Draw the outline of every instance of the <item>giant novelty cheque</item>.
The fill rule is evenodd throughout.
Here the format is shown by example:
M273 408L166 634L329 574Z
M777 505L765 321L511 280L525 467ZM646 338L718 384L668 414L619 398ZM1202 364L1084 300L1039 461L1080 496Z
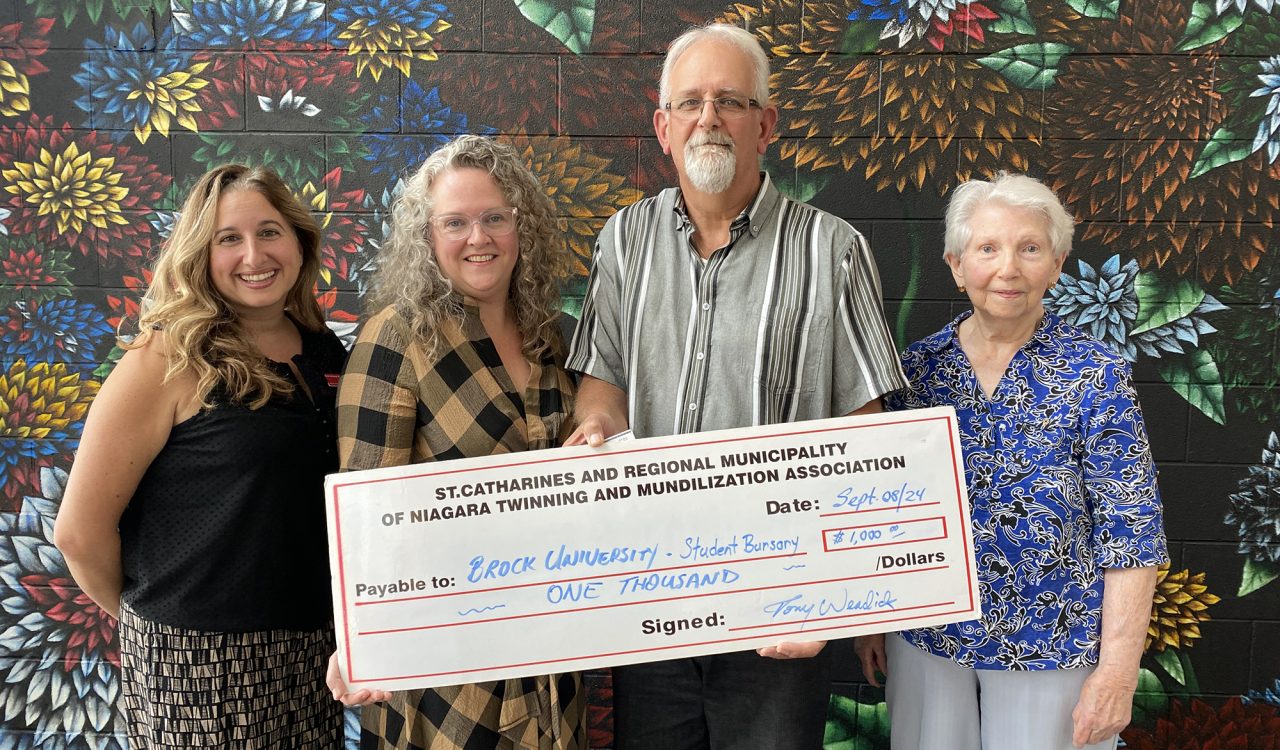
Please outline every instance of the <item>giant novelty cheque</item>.
M340 669L352 688L402 689L456 684L756 648L786 641L820 640L972 619L980 614L963 465L953 411L950 407L720 431L423 464L334 475L326 480L329 540Z

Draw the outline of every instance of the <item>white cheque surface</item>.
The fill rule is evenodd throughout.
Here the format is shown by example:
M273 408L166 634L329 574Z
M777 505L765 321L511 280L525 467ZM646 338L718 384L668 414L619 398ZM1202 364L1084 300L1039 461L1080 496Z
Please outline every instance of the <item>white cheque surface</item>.
M396 690L533 675L754 648L784 641L820 640L977 618L979 605L963 470L953 409L932 409L619 442L600 449L573 447L334 475L326 481L330 547L340 664L350 686Z

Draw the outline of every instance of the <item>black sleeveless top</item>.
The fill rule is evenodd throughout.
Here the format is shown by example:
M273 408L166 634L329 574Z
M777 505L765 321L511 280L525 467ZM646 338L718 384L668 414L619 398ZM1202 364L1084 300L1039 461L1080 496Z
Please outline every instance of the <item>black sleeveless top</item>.
M332 331L310 332L302 329L302 353L293 359L315 402L310 402L300 388L256 410L215 399L215 405L173 427L167 443L147 469L119 522L124 578L122 600L144 618L167 625L198 630L237 632L274 629L314 630L331 621L331 596L323 489L324 475L337 471L335 418L336 375L342 371L346 351ZM272 362L274 369L297 384L288 364Z

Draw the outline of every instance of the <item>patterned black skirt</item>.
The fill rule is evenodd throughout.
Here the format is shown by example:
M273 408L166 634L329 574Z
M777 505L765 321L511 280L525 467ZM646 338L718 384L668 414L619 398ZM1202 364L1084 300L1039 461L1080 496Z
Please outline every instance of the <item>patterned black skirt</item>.
M238 633L208 632L176 628L146 620L122 604L119 632L121 648L123 696L130 747L134 750L154 748L232 748L239 750L338 750L344 746L342 706L323 685L327 660L335 648L331 629L308 632L279 630Z

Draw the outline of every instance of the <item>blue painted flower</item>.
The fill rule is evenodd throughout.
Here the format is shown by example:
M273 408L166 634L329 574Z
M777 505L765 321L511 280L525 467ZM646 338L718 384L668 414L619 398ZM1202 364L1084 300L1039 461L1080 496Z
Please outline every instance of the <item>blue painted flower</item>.
M895 21L900 24L906 23L910 15L907 0L862 0L859 4L853 9L847 17L848 21Z
M1132 344L1127 342L1128 332L1136 318L1138 305L1134 282L1138 272L1137 260L1131 260L1121 267L1119 255L1113 255L1096 270L1083 260L1078 261L1079 277L1074 277L1065 273L1061 274L1058 284L1050 290L1047 307L1066 321L1088 332L1095 338L1132 359Z
M458 134L471 132L488 135L497 132L491 127L473 126L469 129L467 115L456 112L442 103L437 87L425 92L416 81L409 81L402 96L382 95L360 119L367 133L360 138L369 151L365 158L372 163L372 173L387 175L394 183L405 170L414 170L425 161L426 157ZM397 134L403 132L422 134L409 136ZM371 131L391 131L382 133Z
M89 114L84 124L97 130L108 130L117 142L132 132L144 144L154 130L167 137L173 121L192 131L198 130L194 116L201 111L196 93L210 82L200 75L210 63L193 61L191 53L178 50L172 30L165 30L152 48L151 28L141 22L128 31L107 26L104 42L86 40L87 58L73 78L85 93L75 100L76 107Z
M1130 361L1135 361L1139 353L1158 358L1164 353L1181 354L1199 345L1200 336L1218 331L1202 316L1228 308L1211 295L1205 294L1198 306L1188 314L1157 327L1133 334L1139 306L1136 284L1139 274L1137 260L1131 260L1122 266L1118 255L1112 255L1097 270L1083 260L1077 261L1079 278L1063 272L1058 283L1048 294L1046 307L1070 323L1085 330Z
M1261 73L1256 76L1263 85L1251 92L1250 97L1267 97L1266 109L1257 129L1251 149L1256 152L1266 146L1268 162L1274 162L1280 155L1280 54L1261 62Z
M1275 706L1280 707L1280 679L1276 679L1272 686L1262 691L1252 690L1246 695L1242 696L1242 700L1246 705L1255 702L1264 702Z
M118 650L115 639L115 623L76 588L60 552L51 543L54 518L64 490L67 474L59 469L42 469L40 497L25 497L19 512L0 513L0 712L0 723L13 729L24 725L33 730L33 748L91 747L100 750L125 750L125 738L113 733L123 729L124 721L117 706L120 691ZM78 738L77 744L67 744L68 735Z
M96 353L104 345L112 341L113 330L103 315L94 305L68 297L58 297L33 305L20 300L0 316L0 332L4 332L4 343L0 347L0 355L6 362L22 359L32 362L63 362L92 369L97 363Z
M413 60L432 61L438 57L434 47L436 37L451 26L448 19L453 16L445 5L414 0L364 0L333 9L330 16L335 26L335 35L330 43L357 58L357 76L369 71L375 81L389 68L394 67L407 77Z
M324 42L331 35L332 27L325 19L325 6L323 2L307 0L195 0L190 11L174 10L173 20L179 34L179 45L184 49L225 48L241 49L266 42L303 44Z

